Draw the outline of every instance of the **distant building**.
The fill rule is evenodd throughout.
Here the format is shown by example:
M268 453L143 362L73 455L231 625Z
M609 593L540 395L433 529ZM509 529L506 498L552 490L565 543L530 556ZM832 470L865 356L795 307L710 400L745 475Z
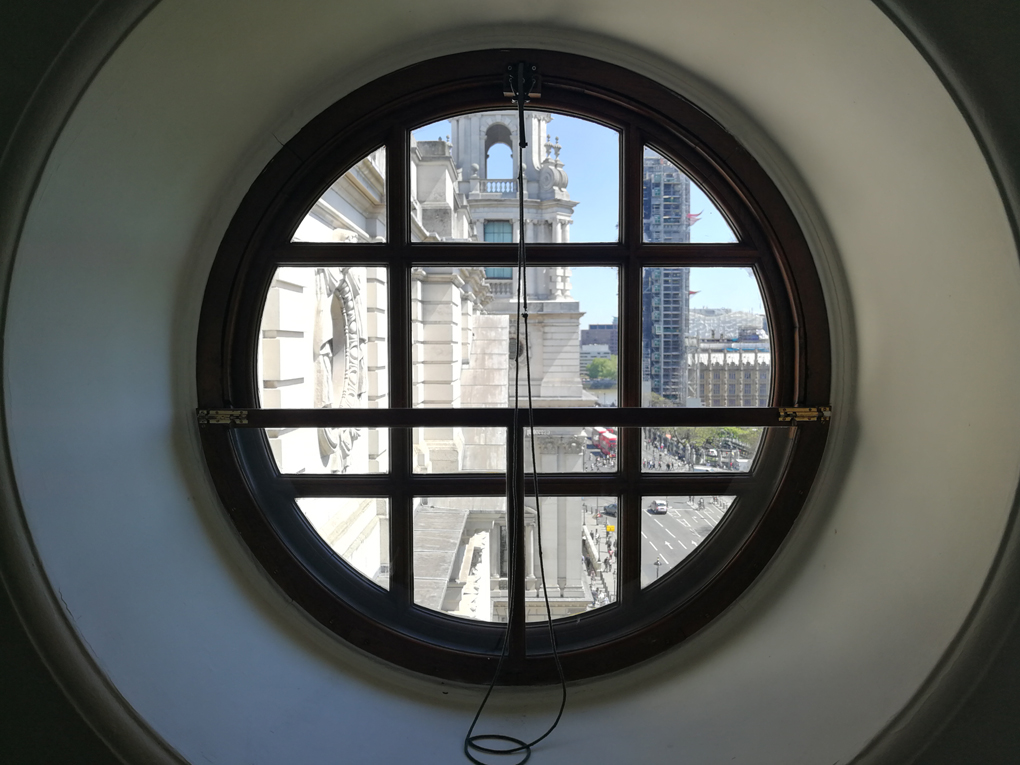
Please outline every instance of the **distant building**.
M590 324L587 329L581 330L581 346L596 345L607 345L611 354L618 355L618 323L615 317L613 324Z
M751 351L698 351L689 354L689 371L692 387L703 406L716 407L763 407L768 405L771 376L771 354L767 352Z
M685 243L690 241L690 228L691 222L690 207L691 195L689 178L675 165L667 159L647 149L644 160L643 207L644 242Z
M643 278L643 332L643 374L646 390L662 396L679 405L684 405L688 396L687 348L690 278L690 268L645 268ZM690 180L673 163L653 152L645 151L643 180L643 226L645 242L672 242L681 243L690 241Z
M643 376L651 392L662 396L680 405L684 405L687 395L687 356L686 339L688 323L690 272L688 268L645 268L643 287Z
M726 308L702 309L689 309L689 319L688 334L702 340L713 339L735 339L752 342L767 338L766 315L744 311L736 311Z

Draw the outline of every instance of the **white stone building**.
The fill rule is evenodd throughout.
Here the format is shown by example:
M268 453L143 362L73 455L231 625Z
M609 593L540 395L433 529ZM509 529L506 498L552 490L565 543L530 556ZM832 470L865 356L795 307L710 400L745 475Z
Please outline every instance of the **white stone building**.
M381 408L389 405L386 331L388 311L385 268L279 268L270 288L263 318L259 371L263 406L294 408ZM502 407L511 403L515 385L515 268L428 267L411 272L412 407ZM509 145L515 161L518 155L517 114L511 110L452 118L453 139L411 142L412 241L517 241L517 180L485 178L488 151L496 142ZM505 618L507 578L505 498L421 498L415 509L415 602L425 607L483 620ZM594 402L582 391L578 365L581 310L571 295L569 268L528 268L531 373L536 406L588 406ZM379 149L345 172L318 200L293 236L296 241L371 242L386 238L385 150ZM378 473L389 469L389 443L384 429L271 429L267 434L278 468L285 473ZM313 526L344 560L384 587L388 581L388 510L384 499L302 499L299 504ZM527 115L530 145L525 155L526 236L530 242L566 242L575 201L570 200L558 147L545 137L551 115L534 112ZM582 561L581 498L546 498L542 504L546 576L555 616L584 611L592 599ZM414 470L421 473L494 472L506 470L506 432L500 428L415 428L412 435ZM583 434L560 429L536 434L540 468L549 472L582 471ZM534 502L529 500L525 540L529 610L544 615L538 580Z

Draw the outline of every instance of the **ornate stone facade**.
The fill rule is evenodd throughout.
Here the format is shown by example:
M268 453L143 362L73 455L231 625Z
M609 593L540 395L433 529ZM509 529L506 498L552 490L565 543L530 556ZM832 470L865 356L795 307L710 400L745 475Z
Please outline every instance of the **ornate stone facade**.
M388 407L386 272L381 268L292 268L280 268L266 298L259 362L264 407ZM412 405L424 407L502 407L511 402L517 373L523 375L509 350L515 346L516 270L429 266L411 273ZM517 239L517 180L485 177L489 149L497 143L508 144L515 159L519 153L516 111L465 115L451 119L453 140L411 140L413 241L483 240L487 222L503 225L511 242ZM502 619L506 608L506 515L504 498L422 498L415 506L416 602L422 606L481 620ZM569 268L528 268L531 373L536 406L588 406L578 370L581 311L571 295ZM295 241L370 242L386 237L385 152L379 149L343 174L313 206L295 234ZM268 431L269 443L281 472L374 473L389 469L387 432L347 428ZM334 499L300 503L306 517L343 560L384 587L388 581L388 511L382 499ZM530 144L525 156L525 229L529 242L567 242L573 209L559 147L546 137L552 114L527 113ZM585 610L591 598L581 556L581 498L548 498L542 501L544 559L554 613L561 616ZM424 473L506 470L506 432L499 428L415 428L412 437L414 471ZM565 429L539 433L540 469L550 472L581 471L584 435ZM545 613L537 578L536 513L532 499L526 512L527 587L536 619Z

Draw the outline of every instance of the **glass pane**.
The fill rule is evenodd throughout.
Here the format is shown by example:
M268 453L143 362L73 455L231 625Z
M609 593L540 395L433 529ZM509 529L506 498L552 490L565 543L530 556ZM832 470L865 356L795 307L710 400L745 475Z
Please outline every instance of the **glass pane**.
M364 576L382 588L389 589L389 511L388 500L384 498L347 498L298 498L297 503L301 511L315 531L343 560Z
M386 201L385 197L386 151L384 147L380 147L361 160L334 181L307 213L291 240L295 242L324 242L345 243L386 241Z
M519 117L515 109L461 115L418 128L412 134L410 153L411 185L411 241L481 241L505 243L519 240L517 188L519 141ZM526 110L525 189L527 243L618 242L619 202L619 134L615 130L573 116Z
M497 427L475 428L451 427L447 428L416 428L413 432L413 469L415 473L506 472L506 429Z
M643 443L642 464L644 472L750 472L766 429L761 427L673 427L669 428L643 428Z
M387 363L387 324L386 269L379 267L281 267L276 271L263 308L257 366L261 404L265 408L380 408L388 406Z
M585 429L587 440L584 470L590 472L615 472L617 468L619 430L614 427L593 426Z
M572 294L578 301L580 310L584 313L581 323L579 363L587 399L594 401L594 406L609 406L614 407L618 405L618 366L619 338L618 327L619 301L619 283L617 269L586 267L573 269L571 276Z
M647 268L643 270L642 341L643 404L647 406L763 407L769 405L772 366L768 324L760 289L752 269L739 268Z
M389 429L365 428L283 428L264 430L277 468L281 474L362 474L385 473L389 471Z
M617 598L616 567L617 534L616 519L593 511L596 507L614 504L616 499L580 497L546 497L541 498L542 553L551 614L554 619L569 617L615 603ZM527 621L547 621L539 560L536 501L534 497L527 497L525 504L525 561Z
M713 530L733 503L735 496L675 496L671 497L643 497L642 502L641 582L643 587L652 584L659 578L666 575L699 545Z
M506 279L502 268L430 267L413 269L411 301L412 373L412 398L414 406L437 407L504 407L512 404L516 393L523 404L527 399L526 365L521 343L519 384L515 377L517 368L516 267L507 267L510 277ZM528 268L529 318L528 341L533 399L538 406L592 407L599 405L598 392L616 399L616 357L605 345L586 350L598 356L595 368L589 361L582 372L581 348L582 324L588 316L614 327L617 314L618 273L616 268L586 267L538 267ZM588 377L589 369L606 385L594 390Z
M508 584L507 532L506 500L502 497L420 497L415 500L413 533L414 603L419 606L456 616L483 621L506 621Z
M676 164L653 149L644 147L643 198L644 241L650 243L734 243L738 240L725 218L703 190L690 180Z
M578 473L584 471L616 471L616 437L614 428L593 427L579 428L565 427L561 428L536 428L534 432L534 449L538 462L540 473ZM526 473L533 472L531 430L525 427L524 460Z

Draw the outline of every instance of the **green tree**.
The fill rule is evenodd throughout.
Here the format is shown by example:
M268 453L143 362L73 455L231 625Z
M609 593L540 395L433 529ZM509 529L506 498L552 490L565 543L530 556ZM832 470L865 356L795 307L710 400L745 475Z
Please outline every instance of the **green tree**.
M608 358L597 358L592 360L589 364L586 369L589 379L617 379L617 358L615 355Z
M757 427L699 427L701 428L671 429L674 435L687 445L700 449L718 448L725 443L732 448L740 449L741 453L752 454L756 451L764 430Z

